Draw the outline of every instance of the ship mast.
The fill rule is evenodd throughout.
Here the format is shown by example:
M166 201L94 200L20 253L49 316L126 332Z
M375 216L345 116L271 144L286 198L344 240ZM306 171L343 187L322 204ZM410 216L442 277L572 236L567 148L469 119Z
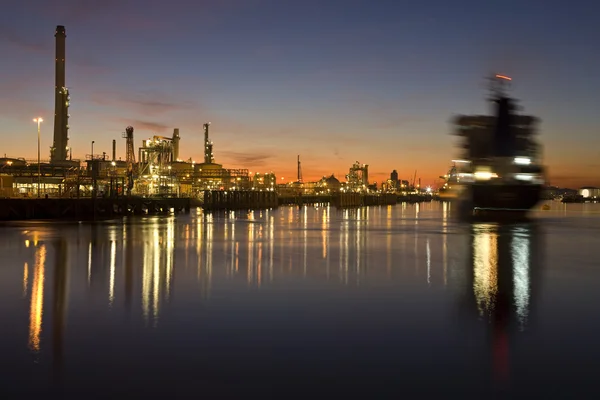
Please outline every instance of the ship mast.
M495 101L500 98L506 97L506 91L512 80L513 79L505 75L496 74L490 78L489 77L490 83L491 101Z

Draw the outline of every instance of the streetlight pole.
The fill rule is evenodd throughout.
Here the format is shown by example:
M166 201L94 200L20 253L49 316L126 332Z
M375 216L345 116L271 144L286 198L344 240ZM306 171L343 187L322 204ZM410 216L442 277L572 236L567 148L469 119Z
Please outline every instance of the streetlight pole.
M37 123L37 135L38 133L37 142L37 150L38 172L38 187L37 194L38 198L40 197L41 179L41 168L40 151L40 147L41 133L40 135L41 127L41 123L44 120L40 117L36 118L32 120Z

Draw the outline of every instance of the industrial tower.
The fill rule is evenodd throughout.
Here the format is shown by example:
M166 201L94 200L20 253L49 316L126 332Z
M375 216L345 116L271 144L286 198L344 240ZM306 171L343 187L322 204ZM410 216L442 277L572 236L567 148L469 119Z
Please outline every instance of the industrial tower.
M299 183L303 183L302 173L301 166L300 156L298 154L297 163L297 182Z
M209 164L214 163L214 158L212 148L213 148L213 144L209 139L209 130L210 122L203 124L204 132L204 162L205 164Z
M134 135L133 137L134 129L132 126L128 126L123 136L126 140L126 159L127 167L128 171L132 170L135 163L134 140Z
M55 105L54 128L54 138L53 145L51 149L51 162L59 162L67 160L68 148L68 118L69 116L68 111L70 99L68 88L65 85L65 46L66 32L64 26L57 26L55 33Z
M173 134L173 140L172 138L173 144L173 161L180 161L179 154L179 150L180 138L179 129L175 127Z

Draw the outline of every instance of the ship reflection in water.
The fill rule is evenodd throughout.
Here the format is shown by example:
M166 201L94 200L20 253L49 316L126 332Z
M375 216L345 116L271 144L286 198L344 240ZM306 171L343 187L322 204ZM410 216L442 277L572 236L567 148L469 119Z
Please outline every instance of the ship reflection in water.
M541 280L540 272L541 266L541 233L537 221L519 224L475 223L471 228L471 259L469 265L472 269L470 276L472 286L471 307L489 328L491 345L492 367L494 378L497 382L506 383L510 381L510 339L524 331L528 324L538 285Z
M135 395L162 393L172 395L189 393L199 387L234 394L259 388L336 389L336 393L447 394L481 395L500 390L515 395L539 391L548 378L559 389L565 389L579 345L586 347L588 357L600 355L591 338L600 333L597 323L577 330L577 314L564 311L574 298L585 296L590 304L597 304L598 292L592 283L599 274L586 266L600 240L570 227L590 227L582 219L561 216L561 225L552 219L523 223L463 223L453 219L450 203L434 203L342 210L326 207L285 208L249 213L197 214L181 217L135 219L120 223L11 226L0 231L4 261L0 269L0 316L4 322L0 349L5 360L0 371L6 379L1 390L8 393L57 393L82 395L119 392ZM561 263L568 259L580 266L581 276L572 277ZM591 387L595 374L578 369L578 380ZM571 330L561 329L560 318L571 318ZM589 364L598 369L599 363L590 357Z

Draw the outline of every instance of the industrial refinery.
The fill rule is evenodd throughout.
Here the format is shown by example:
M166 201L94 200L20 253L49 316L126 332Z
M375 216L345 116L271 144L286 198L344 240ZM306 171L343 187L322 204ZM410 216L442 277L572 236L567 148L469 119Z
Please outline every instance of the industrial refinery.
M276 175L271 171L263 173L252 173L247 169L230 169L217 162L214 153L214 145L210 138L211 122L203 123L204 145L204 159L199 163L183 157L180 151L181 138L179 129L175 127L171 136L148 135L136 146L135 126L127 126L122 135L126 155L124 160L117 158L117 139L112 139L112 154L94 152L95 141L91 141L91 150L84 160L73 159L69 139L69 117L70 93L66 78L66 30L64 26L57 26L55 32L55 104L53 142L48 160L42 160L39 145L39 131L42 118L33 119L38 125L38 160L30 160L20 157L0 157L0 198L69 198L137 196L147 198L184 197L204 201L208 192L217 191L229 192L246 191L273 192L280 197L311 196L326 196L341 193L395 193L399 195L418 192L418 187L405 181L399 182L395 170L387 182L382 183L379 192L376 183L369 183L369 165L356 162L350 167L343 183L333 173L315 182L305 182L302 177L300 155L297 160L298 175L296 181L288 183L278 183Z

